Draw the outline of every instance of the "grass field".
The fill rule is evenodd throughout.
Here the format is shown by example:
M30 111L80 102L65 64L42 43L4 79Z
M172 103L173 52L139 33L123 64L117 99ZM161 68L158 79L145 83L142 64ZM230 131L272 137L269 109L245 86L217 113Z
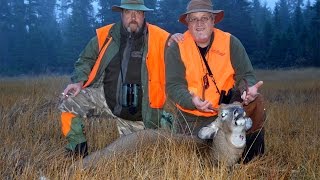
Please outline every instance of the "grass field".
M57 77L5 78L0 78L0 179L39 179L42 175L52 179L184 179L297 179L320 179L320 125L320 69L305 69L301 70L272 71L257 71L257 77L265 82L261 90L266 100L267 120L265 125L266 133L266 154L262 157L253 161L246 165L242 164L236 166L230 170L223 166L214 167L203 157L199 157L192 145L175 142L152 146L143 151L115 157L107 161L101 159L97 167L85 170L76 170L74 174L70 176L67 168L75 161L64 153L65 140L62 136L60 130L60 114L57 108L60 94L68 82L68 77L64 76ZM86 121L87 134L89 145L89 153L102 148L116 138L115 123L103 119L97 119L93 121Z

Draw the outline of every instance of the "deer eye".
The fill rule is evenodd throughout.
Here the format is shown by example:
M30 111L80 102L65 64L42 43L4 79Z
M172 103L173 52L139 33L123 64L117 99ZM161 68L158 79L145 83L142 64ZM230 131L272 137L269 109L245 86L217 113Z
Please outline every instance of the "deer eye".
M244 109L240 108L235 108L233 113L234 117L234 118L239 119L240 117L244 117L245 116L245 112Z
M226 115L227 116L228 113L224 111L221 112L221 116L223 119Z

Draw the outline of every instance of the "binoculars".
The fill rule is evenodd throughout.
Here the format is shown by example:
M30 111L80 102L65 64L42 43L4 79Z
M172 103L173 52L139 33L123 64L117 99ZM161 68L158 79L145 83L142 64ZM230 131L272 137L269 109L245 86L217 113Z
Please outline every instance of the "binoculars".
M122 98L121 102L123 107L137 107L138 105L139 91L140 87L139 84L123 84L122 89Z

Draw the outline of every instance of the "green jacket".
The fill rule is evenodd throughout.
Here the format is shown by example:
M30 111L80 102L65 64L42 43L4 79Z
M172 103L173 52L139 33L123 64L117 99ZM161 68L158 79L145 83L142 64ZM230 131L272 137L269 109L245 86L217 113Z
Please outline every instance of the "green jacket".
M177 43L173 43L171 46L166 49L165 61L166 67L166 92L169 99L173 100L173 102L180 102L180 105L189 109L196 109L192 101L192 98L190 94L186 89L188 87L186 78L185 77L185 67L181 58L179 47ZM255 85L256 80L250 60L242 44L236 37L231 35L230 42L230 53L231 63L235 72L235 88L239 88L242 93L246 88L242 80L245 79L247 80L249 86ZM181 86L177 86L174 82L182 82L185 88L181 88ZM189 114L183 113L187 116Z
M141 71L141 75L142 93L143 91L142 100L142 116L144 123L147 128L155 128L159 127L159 123L162 112L162 109L157 109L149 107L148 86L148 73L146 65L146 57L148 50L148 44L149 38L145 38L145 44L143 52L142 64ZM98 56L99 51L98 46L98 42L97 37L93 37L90 41L85 48L81 53L78 59L75 64L75 69L71 78L72 82L87 81L92 68L94 65ZM99 68L96 76L93 82L90 86L94 87L98 87L102 85L103 81L104 75L105 70L109 63L118 52L120 45L120 29L122 25L121 22L117 22L110 30L108 35L112 37L112 40L109 45L102 59L101 64ZM166 42L157 42L160 43L168 43ZM162 32L169 34L165 31Z

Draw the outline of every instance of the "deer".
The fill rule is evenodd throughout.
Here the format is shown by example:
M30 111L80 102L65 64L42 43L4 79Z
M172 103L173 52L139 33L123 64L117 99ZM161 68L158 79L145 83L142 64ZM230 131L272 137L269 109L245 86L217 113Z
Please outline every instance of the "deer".
M216 164L224 162L229 167L237 163L241 159L246 143L246 131L250 129L252 125L252 121L246 114L241 103L235 102L231 104L221 104L218 110L217 108L218 113L217 118L212 122L206 126L201 128L197 134L197 137L181 134L175 134L165 131L150 129L141 130L119 138L101 150L95 152L76 162L72 166L82 167L84 169L96 164L102 157L107 159L122 153L129 151L134 151L153 144L159 142L159 140L166 138L172 138L178 140L192 140L200 148L207 147L213 164Z

